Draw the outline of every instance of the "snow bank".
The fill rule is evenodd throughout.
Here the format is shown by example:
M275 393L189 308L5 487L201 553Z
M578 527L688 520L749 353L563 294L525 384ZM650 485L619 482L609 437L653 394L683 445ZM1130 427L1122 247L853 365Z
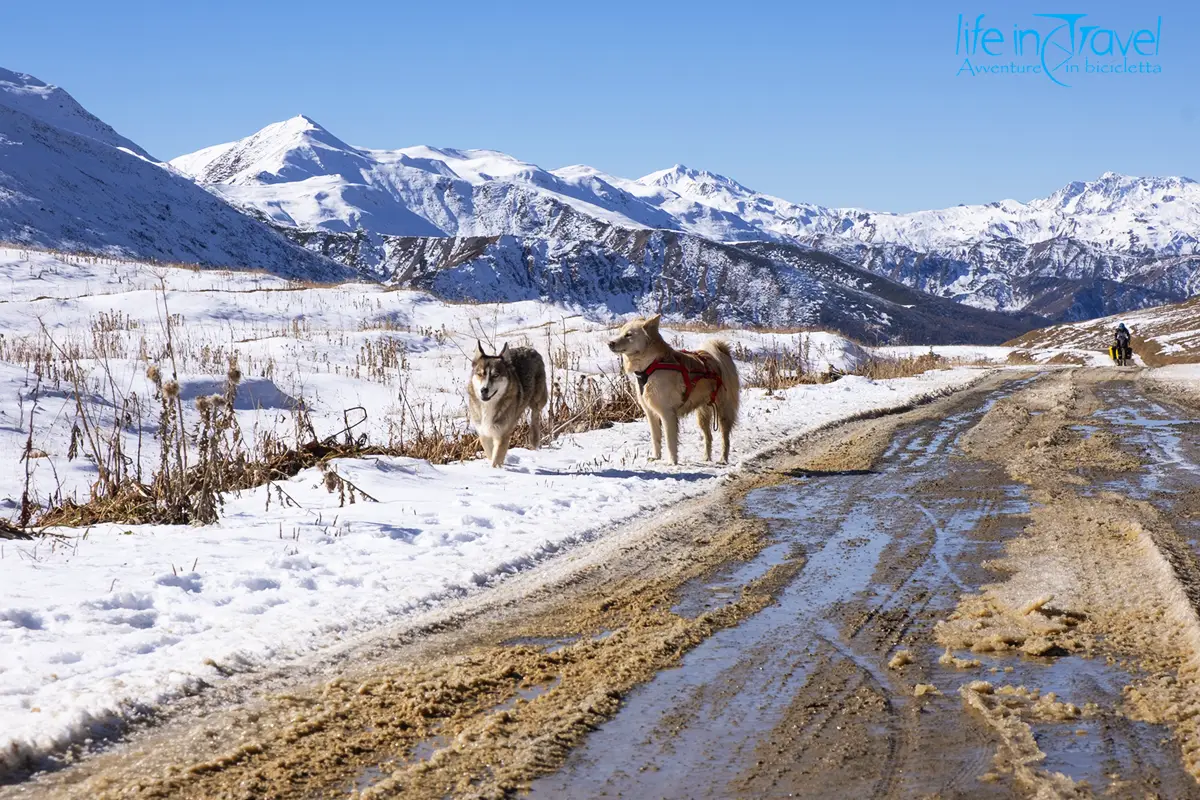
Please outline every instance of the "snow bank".
M1030 347L955 345L945 346L913 345L909 346L889 346L873 348L872 352L884 357L900 358L925 356L932 353L952 363L1001 364L1010 364L1009 359L1015 352L1023 355L1019 363L1027 363L1026 357L1038 364L1076 364L1090 366L1111 366L1112 362L1107 353L1098 350L1072 346L1034 348Z
M1200 396L1200 363L1170 365L1153 369L1146 374L1145 379L1153 382L1171 385L1187 390Z

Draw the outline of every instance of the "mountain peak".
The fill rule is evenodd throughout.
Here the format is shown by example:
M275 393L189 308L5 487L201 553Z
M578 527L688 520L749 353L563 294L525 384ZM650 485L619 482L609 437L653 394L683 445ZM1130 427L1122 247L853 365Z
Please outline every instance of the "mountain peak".
M80 135L135 154L148 160L155 160L137 144L119 134L115 130L87 111L66 91L26 73L17 72L0 67L0 107L5 107L34 118L43 123L75 135Z
M1171 203L1180 197L1187 198L1184 202L1200 205L1200 195L1196 194L1193 181L1187 178L1171 176L1134 176L1107 170L1095 180L1070 182L1047 197L1031 201L1028 206L1033 209L1049 209L1070 215L1106 216L1118 213L1149 214L1161 203Z
M346 150L355 149L338 138L314 119L304 114L299 114L285 120L267 125L243 141L309 140L317 142L325 146Z
M342 141L310 117L300 114L264 127L244 139L204 149L172 160L172 166L203 183L220 183L235 184L300 180L317 175L337 173L354 176L359 172L363 158L359 151Z
M281 122L276 124L285 130L302 132L312 130L328 133L328 130L321 125L313 118L303 114L299 114Z
M697 191L705 195L720 191L730 192L740 195L752 194L751 190L732 179L710 171L694 169L676 162L672 167L649 174L637 180L637 183L648 186L656 186L673 190L685 195L690 191Z

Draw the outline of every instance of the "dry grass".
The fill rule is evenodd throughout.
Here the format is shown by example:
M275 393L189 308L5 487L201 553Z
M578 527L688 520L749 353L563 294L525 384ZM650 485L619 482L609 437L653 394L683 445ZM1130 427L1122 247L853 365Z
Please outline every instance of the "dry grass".
M100 524L207 524L218 520L226 494L268 485L270 498L289 503L282 482L306 469L321 469L328 489L346 503L372 499L337 473L336 459L370 456L410 457L442 464L477 458L482 450L463 416L446 416L447 407L435 407L427 387L413 388L406 339L392 332L415 334L439 346L467 339L462 331L414 327L383 314L378 297L350 298L355 314L372 321L352 329L323 330L304 315L285 323L267 321L232 332L222 341L168 309L165 275L158 275L159 320L136 319L123 312L100 312L81 335L61 336L44 326L35 335L0 337L0 360L23 366L36 384L27 421L29 433L24 452L25 490L13 531L47 526ZM242 431L236 411L245 373L274 381L277 367L269 350L255 355L238 346L262 338L307 342L309 369L395 387L397 402L380 425L366 426L366 408L345 409L345 427L332 435L317 432L301 391L294 392L294 405L279 408L284 434ZM600 343L580 340L568 317L528 329L519 342L537 347L547 358L549 390L546 440L640 419L643 415L630 381L615 368L597 370L594 364L612 357ZM61 484L35 497L31 464L44 457L53 472L55 464L37 445L40 434L56 421L36 417L38 392L52 392L67 399L64 412L72 428L67 460L85 459L96 479L82 496L66 496ZM764 352L737 351L748 385L773 391L837 376L810 370L809 337L803 335ZM944 365L934 356L870 361L860 372L874 378L901 377ZM219 375L214 392L185 403L180 392L180 375ZM140 395L127 388L130 365L139 365L149 378ZM470 338L480 338L496 349L496 320L489 336L480 318L473 321ZM515 447L528 445L528 425L521 425L514 438ZM328 353L353 352L350 364ZM93 263L107 263L100 256L72 256ZM363 434L370 427L377 441ZM456 360L446 355L447 369Z
M731 328L727 325L723 325L696 320L677 321L673 320L668 323L664 323L671 331L699 333L717 333L728 332ZM819 332L825 332L820 329L807 326L792 327L774 326L753 327L755 333L770 335L795 335Z
M916 356L886 357L873 357L858 367L853 373L874 380L882 380L916 376L934 369L941 369L953 366L947 359L932 352Z
M1038 363L1033 357L1031 353L1025 350L1014 350L1007 356L1007 363L1013 365L1034 365Z
M352 365L335 365L335 372L386 384L400 378L399 405L386 421L386 442L372 443L364 432L368 411L359 407L343 411L344 428L331 436L319 436L302 397L286 413L291 416L290 435L243 432L235 410L243 377L236 350L208 343L192 348L187 361L212 373L223 359L224 382L220 391L196 398L187 409L180 392L180 318L168 311L165 287L160 294L161 340L142 337L134 348L124 336L139 326L120 314L103 314L91 320L91 337L59 342L45 326L38 337L0 341L0 357L25 364L37 381L32 398L34 409L43 384L66 396L75 417L67 459L86 458L98 474L86 498L66 497L60 488L43 500L32 496L30 463L46 455L33 445L40 421L31 410L25 454L26 484L19 520L0 532L7 539L32 527L83 526L107 522L125 524L208 524L218 520L225 494L268 485L268 502L294 503L280 483L305 469L320 468L328 491L339 494L341 504L373 499L336 472L335 459L374 456L410 457L441 464L476 458L481 452L477 437L462 418L447 418L408 386L408 355L402 340L386 335L364 341ZM550 389L547 439L638 419L642 413L628 380L617 372L582 373L581 354L569 346L565 321L559 331L545 327ZM113 362L124 359L144 363L152 397L122 391L113 375ZM528 445L528 424L520 425L513 440L516 446ZM143 454L150 439L157 445L157 459ZM288 332L296 339L310 334L299 328ZM260 364L260 371L268 376L274 366Z
M812 358L809 338L805 335L796 338L796 346L792 348L775 345L765 352L754 352L740 346L734 348L733 355L737 360L751 365L743 379L746 387L766 389L769 393L802 384L824 383L834 376L829 373L811 370Z
M1146 365L1150 367L1157 367L1178 364L1185 364L1200 363L1200 351L1195 350L1170 353L1164 353L1162 344L1158 341L1151 339L1145 339L1136 342L1135 355L1141 356Z
M1068 365L1085 366L1089 363L1086 358L1080 354L1068 353L1057 353L1044 363L1051 365Z

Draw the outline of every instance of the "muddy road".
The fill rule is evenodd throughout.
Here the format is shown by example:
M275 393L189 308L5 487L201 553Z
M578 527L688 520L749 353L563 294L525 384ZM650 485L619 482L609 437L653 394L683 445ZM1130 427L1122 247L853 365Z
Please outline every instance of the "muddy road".
M651 527L582 548L550 575L534 570L415 629L387 633L310 666L305 673L235 681L110 749L54 772L0 790L0 798L627 797L1200 797L1200 441L1196 407L1138 379L1137 371L1067 370L997 375L966 391L906 412L840 426L789 445L756 463L706 500L676 510Z

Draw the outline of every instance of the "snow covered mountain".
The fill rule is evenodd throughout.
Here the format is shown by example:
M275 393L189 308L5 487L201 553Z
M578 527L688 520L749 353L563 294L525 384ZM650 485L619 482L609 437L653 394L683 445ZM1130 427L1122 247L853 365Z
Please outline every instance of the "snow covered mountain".
M265 269L282 275L330 281L353 275L346 267L293 245L269 227L249 218L165 165L159 164L144 150L86 111L67 92L24 74L0 69L0 241L65 250L95 251L155 260Z
M246 139L205 149L170 161L173 166L237 205L255 209L273 221L298 227L344 232L361 228L373 233L400 236L586 235L587 231L561 230L561 218L567 209L597 222L631 228L679 229L677 215L659 207L663 192L586 168L572 168L551 172L496 151L440 149L423 146L394 150L373 150L349 146L307 116L298 116L264 128ZM699 204L689 210L704 235L727 229L743 232L745 238L757 238L742 219Z
M65 91L27 74L16 73L0 67L0 104L39 120L56 128L86 137L135 154L149 160L153 160L149 154L132 141L120 135L116 131L86 110Z
M1012 200L940 210L895 214L794 204L755 192L727 178L678 166L643 178L640 182L663 187L685 199L737 215L763 232L763 240L780 237L826 251L863 268L921 290L981 308L1029 311L1056 319L1075 320L1174 301L1200 293L1200 184L1186 178L1136 178L1107 172L1097 181L1073 183L1046 198L1023 203Z
M306 116L271 125L248 138L177 158L171 164L233 203L282 224L305 229L396 236L518 236L586 241L602 234L605 226L685 232L720 242L782 242L815 247L914 288L981 308L1005 311L1028 310L1073 319L1180 299L1200 291L1200 185L1186 178L1137 178L1107 173L1096 181L1072 183L1046 198L1024 203L1013 201L900 214L799 204L756 192L724 176L679 165L631 181L580 164L550 171L494 151L412 147L395 151L350 147Z

